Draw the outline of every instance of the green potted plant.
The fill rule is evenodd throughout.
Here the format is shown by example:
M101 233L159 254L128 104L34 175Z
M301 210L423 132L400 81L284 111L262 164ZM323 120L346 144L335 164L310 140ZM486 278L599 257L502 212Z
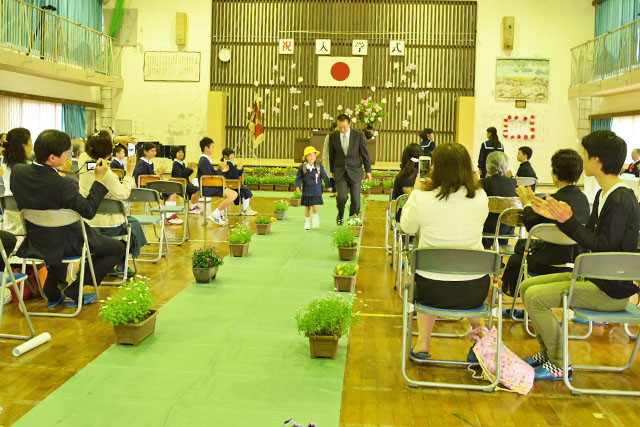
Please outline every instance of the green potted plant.
M333 271L334 285L334 290L340 292L344 291L353 293L355 288L355 284L357 273L359 269L358 265L349 264L343 263L345 264L339 264L335 267Z
M230 228L228 234L228 238L230 250L230 255L233 257L242 257L246 255L248 251L249 243L252 237L251 232L249 228L246 224L242 223L238 223Z
M295 189L295 176L287 176L286 179L287 179L287 183L289 187L289 191L294 191Z
M346 224L337 228L337 229L332 236L332 242L333 246L338 248L340 260L350 261L354 259L356 255L357 249L356 237L354 231Z
M368 197L370 193L371 189L371 184L369 181L363 180L361 182L361 193L365 195L365 197Z
M209 245L202 248L194 250L192 256L192 270L197 283L208 283L215 278L219 267L223 264L223 257L219 252L215 250L215 246Z
M270 233L270 229L272 222L276 222L276 218L274 217L269 218L265 216L259 216L255 218L256 233L260 235L265 235Z
M382 182L377 180L376 181L372 181L370 191L371 194L382 194L383 191L382 186Z
M274 215L277 219L282 220L286 219L286 215L288 208L289 210L289 205L287 201L283 200L278 200L275 202Z
M291 207L292 206L297 207L301 205L302 192L297 190L293 192L292 196L289 201Z
M386 179L382 181L383 187L383 193L386 194L390 194L394 184L394 180L392 179Z
M355 233L356 237L360 237L361 236L363 223L361 218L359 216L355 215L350 217L349 218L346 223L351 229Z
M265 175L259 178L259 190L264 191L273 191L274 187L274 177L270 175Z
M351 325L357 321L357 314L352 314L354 299L336 293L320 298L314 297L305 308L296 312L296 319L299 333L309 338L311 358L324 357L335 359L337 354L338 339L347 333Z
M284 176L284 171L281 176L278 176L274 177L275 191L289 191L289 180L288 178Z
M117 345L125 344L137 346L147 337L154 332L156 319L158 311L150 309L153 299L145 277L137 275L130 279L118 289L117 294L100 301L101 305L99 313L102 317L103 322L109 322L114 328Z
M249 189L254 190L258 190L259 188L259 177L255 176L244 176L244 183Z

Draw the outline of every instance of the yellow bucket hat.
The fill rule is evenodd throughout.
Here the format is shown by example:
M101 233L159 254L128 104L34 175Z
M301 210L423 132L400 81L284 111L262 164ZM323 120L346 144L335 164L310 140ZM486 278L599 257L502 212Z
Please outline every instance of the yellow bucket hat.
M315 152L317 157L318 155L322 154L312 146L308 146L306 147L305 147L303 156L302 160L305 160L307 155L312 152Z

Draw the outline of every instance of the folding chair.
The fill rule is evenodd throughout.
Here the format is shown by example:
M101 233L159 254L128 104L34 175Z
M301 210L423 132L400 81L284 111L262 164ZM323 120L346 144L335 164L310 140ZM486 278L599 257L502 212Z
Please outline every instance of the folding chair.
M513 177L516 181L517 186L530 187L535 187L537 184L537 179L532 177L520 177L517 176Z
M393 197L393 191L392 189L389 195L388 205L385 211L385 248L388 254L392 254L392 244L389 243L389 232L392 226L395 215L393 205L394 200Z
M522 209L515 207L504 209L499 215L493 239L494 241L493 246L494 250L502 256L509 256L514 255L515 245L500 245L498 240L505 239L520 239L524 238L524 226L522 218ZM500 234L500 225L506 225L518 229L518 233L508 233Z
M4 263L5 267L4 271L0 275L1 284L0 289L0 297L4 300L5 290L9 284L12 288L18 300L19 307L24 317L30 331L30 335L22 335L6 334L0 333L0 338L28 340L35 336L35 332L28 312L24 303L22 292L18 289L17 282L24 282L27 278L27 274L17 273L13 273L10 266L9 261L4 248L0 244L0 254ZM4 301L0 301L0 327L1 325L4 305Z
M181 238L167 238L168 244L171 244L179 246L185 242L190 236L190 231L188 223L189 217L188 213L189 207L189 199L186 193L186 186L179 182L159 180L155 180L146 182L146 188L154 190L161 194L176 194L183 198L184 202L183 206L169 206L165 204L159 207L152 207L150 212L159 212L163 218L168 214L179 213L184 214L185 218L183 222L183 230ZM154 232L157 238L159 238L154 225Z
M519 199L516 197L514 197L488 196L489 213L500 214L504 211L511 208L522 208L522 205ZM488 233L483 233L483 238L495 239L495 233Z
M86 263L88 263L93 286L96 294L96 299L99 299L99 293L88 242L84 220L81 215L74 211L69 209L49 210L40 210L24 209L20 211L23 224L27 222L43 228L55 228L67 226L79 222L84 240L80 255L65 257L61 260L63 264L68 264L79 263L79 277L78 304L75 312L68 314L45 312L30 312L30 316L59 317L75 317L81 312L83 304L83 293Z
M393 232L392 237L393 237L392 248L391 254L392 254L391 266L397 269L397 260L401 259L402 247L400 247L402 242L401 236L407 237L406 233L402 232L400 225L399 218L400 218L399 213L406 203L408 199L409 195L407 194L403 194L395 200L395 206L393 215L393 219L391 222L391 227ZM408 240L404 243L408 244Z
M125 175L125 171L121 169L115 168L117 169L109 169L121 180L123 179Z
M126 282L128 273L129 258L131 238L131 226L128 222L126 208L124 201L118 200L103 199L100 204L96 213L99 214L118 214L123 216L125 220L126 233L120 236L112 236L112 237L126 242L124 271L122 280L114 282L108 282L103 280L102 284L107 285L113 285L120 286ZM137 273L137 266L135 258L133 258L134 274Z
M166 233L163 215L158 216L150 214L151 208L155 204L157 208L161 208L161 202L159 193L154 190L143 188L133 188L127 201L131 203L143 203L143 215L131 215L136 218L142 226L149 225L153 226L155 231L155 225L160 225L159 241L147 243L150 244L158 244L158 253L141 252L141 255L154 255L157 257L150 259L142 258L138 258L138 262L150 262L155 263L168 254L169 248L166 237ZM166 248L163 253L163 243Z
M502 303L502 292L497 286L497 280L500 263L500 257L495 251L451 248L421 248L412 250L407 257L411 270L410 275L403 285L403 315L402 350L402 374L409 386L414 387L420 386L475 390L481 390L487 392L493 391L500 381L500 365L502 334L502 320L499 315L497 322L497 343L495 380L490 385L478 385L454 383L421 381L409 377L406 370L406 364L411 344L412 330L412 317L413 311L410 306L413 299L415 284L415 271L420 270L445 274L468 275L477 275L492 274L492 295L490 304L484 303L479 307L466 310L433 308L416 303L414 308L417 312L436 316L476 318L491 316L493 303L497 300L497 308L501 311ZM448 366L470 366L472 362L444 359L429 359L415 362L419 364L436 364Z
M238 196L234 204L230 205L228 209L228 216L240 216L242 209L242 202L240 194L240 189L242 185L243 181L243 176L240 176L240 179L225 179L227 188L232 189L238 193ZM235 205L236 202L238 208L237 212L230 212L230 207Z
M203 189L205 187L222 187L223 191L227 188L226 185L226 179L221 175L202 175L200 178L200 193L204 200L204 213L205 219L204 224L206 227L207 223L206 219L207 217L207 198L208 197L204 196ZM213 203L214 199L219 199L215 197L210 197L210 203L214 204ZM225 209L225 216L227 212L227 209Z
M138 188L145 188L147 183L153 181L158 181L162 179L157 175L139 175L137 184Z
M624 324L640 324L640 308L628 302L626 309L622 311L609 312L592 310L572 306L571 302L576 280L580 277L614 280L625 280L636 281L640 280L640 253L615 252L613 253L598 253L582 254L576 258L569 291L563 294L563 312L562 323L564 383L573 395L586 394L619 395L628 396L640 396L640 391L600 389L591 389L574 387L567 377L569 361L569 341L568 326L570 319L570 310L572 310L575 316L583 320ZM637 338L628 362L622 366L603 366L573 365L573 370L587 370L620 373L633 365L640 343Z

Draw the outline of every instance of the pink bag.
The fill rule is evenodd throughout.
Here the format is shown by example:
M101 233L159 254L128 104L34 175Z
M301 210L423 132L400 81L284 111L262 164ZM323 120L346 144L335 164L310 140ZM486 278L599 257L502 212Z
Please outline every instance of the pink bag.
M504 385L507 389L524 395L529 393L533 386L534 380L534 369L516 355L502 343L501 348L501 361L500 384ZM497 331L494 326L490 331L485 327L477 328L470 332L469 337L472 341L476 343L473 350L483 371L483 377L490 381L494 381L496 369L495 363L496 355ZM483 334L482 338L478 337L481 332Z

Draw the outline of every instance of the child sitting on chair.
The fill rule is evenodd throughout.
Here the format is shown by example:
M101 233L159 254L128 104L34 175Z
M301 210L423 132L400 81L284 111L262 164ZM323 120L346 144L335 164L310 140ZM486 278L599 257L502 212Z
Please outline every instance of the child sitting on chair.
M243 162L239 161L237 166L234 162L235 154L234 149L228 148L223 149L221 161L226 162L228 169L223 174L226 179L239 180L243 173ZM243 185L240 188L240 195L243 208L240 215L252 216L258 213L249 207L250 199L253 195L250 189Z
M331 191L331 185L328 177L322 164L316 161L316 156L321 153L312 146L307 146L304 151L303 161L298 170L295 181L296 191L300 191L300 187L302 187L302 196L301 203L305 208L305 222L304 229L308 231L311 227L310 220L310 210L313 210L313 228L319 228L320 224L318 214L318 205L323 205L322 192L322 185L321 180L324 180L326 188Z
M185 178L187 183L186 192L188 197L190 197L191 205L188 213L197 214L203 213L197 203L200 196L198 187L194 185L190 182L190 177L193 173L193 169L197 168L197 163L191 162L186 166L184 161L185 155L185 149L181 146L174 146L171 150L171 156L174 160L173 162L171 176L175 178Z
M118 144L113 148L112 159L110 165L110 169L118 169L125 170L125 160L124 162L125 154L125 148L122 144Z
M215 210L207 218L221 226L227 225L228 221L226 218L225 211L228 206L235 201L238 195L235 191L220 187L211 187L207 186L202 188L202 196L207 197L222 197L223 199ZM213 152L213 140L208 137L204 137L200 142L200 146L202 153L198 164L197 175L199 181L203 175L222 175L229 169L226 162L221 163L219 170L215 170L211 161L210 156Z

